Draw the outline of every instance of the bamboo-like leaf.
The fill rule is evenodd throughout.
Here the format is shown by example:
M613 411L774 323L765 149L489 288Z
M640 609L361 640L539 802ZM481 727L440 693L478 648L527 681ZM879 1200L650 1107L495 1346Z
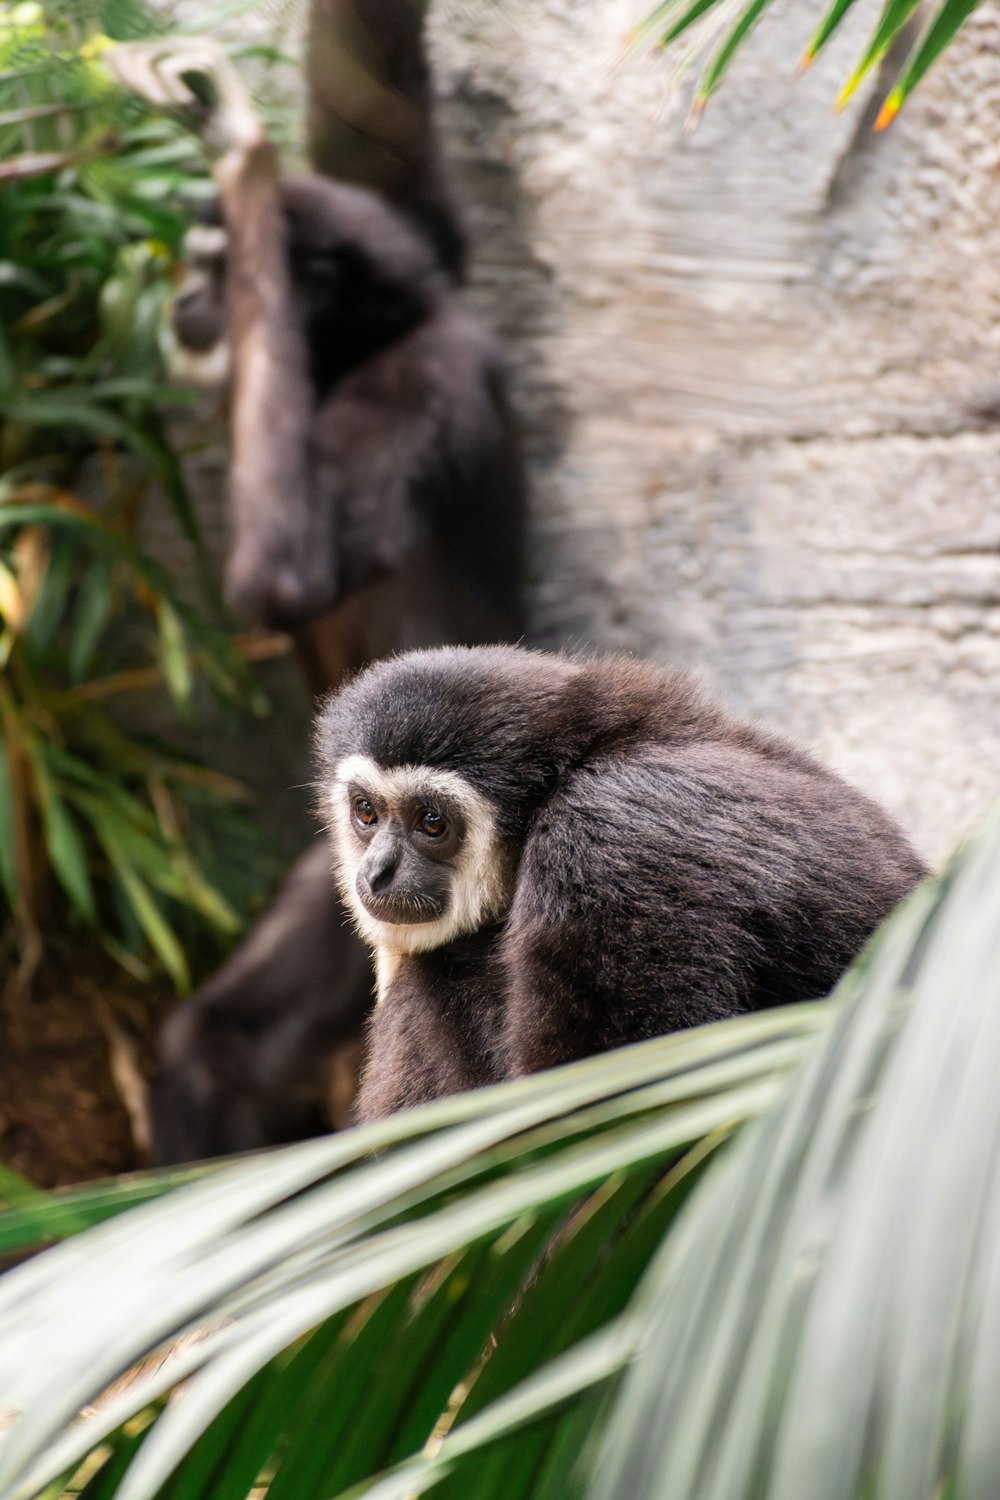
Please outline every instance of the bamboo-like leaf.
M70 588L77 561L77 552L73 539L65 533L53 535L47 563L38 580L37 589L30 604L30 611L24 629L29 648L37 654L45 652L49 647L64 614L66 598Z
M889 94L876 121L875 128L881 130L890 124L906 99L952 40L966 20L978 6L979 0L945 0L912 51L898 83Z
M162 468L163 458L159 448L139 426L90 398L88 393L80 392L78 396L68 396L62 392L45 392L29 395L20 392L7 397L0 396L0 410L9 420L42 427L76 427L99 436L107 436L119 440L148 462L157 472Z
M99 556L89 567L79 589L73 612L73 621L69 652L70 678L75 683L79 683L90 669L94 653L108 620L111 603L112 573L109 559Z
M42 525L84 533L109 556L122 559L154 594L166 598L194 639L216 658L212 664L218 680L243 684L248 680L246 668L223 633L209 625L176 594L169 575L161 564L137 548L125 537L85 509L45 503L8 503L0 507L0 529L26 525Z
M28 740L27 744L38 794L46 852L54 873L74 908L88 923L96 920L96 906L84 841L68 808L49 771L44 748L36 741Z
M68 783L94 792L107 801L118 814L137 829L155 837L158 825L151 809L111 778L74 753L54 744L46 746L46 757L57 773Z
M78 777L94 788L94 792L74 789L69 793L70 800L87 818L116 868L128 865L156 890L194 909L220 931L232 933L239 929L239 918L221 894L201 875L184 849L166 840L150 810L128 793L107 784L107 778L90 775Z
M239 932L241 925L240 918L220 892L204 878L185 854L178 861L180 868L180 880L177 889L178 897L200 914L211 926L221 933L234 935Z
M108 787L104 784L108 779L95 775L94 779L99 785L94 793L74 788L70 794L74 804L87 817L101 841L114 843L123 858L141 870L146 878L172 895L177 884L170 865L170 851L160 837L158 828L150 811L121 788Z
M160 598L156 610L159 635L159 659L164 678L177 708L184 711L189 707L193 686L193 676L183 628L177 612L166 598Z
M124 856L121 845L105 833L102 841L137 919L148 941L179 992L184 993L190 988L190 973L183 948L162 913L154 897L132 863Z

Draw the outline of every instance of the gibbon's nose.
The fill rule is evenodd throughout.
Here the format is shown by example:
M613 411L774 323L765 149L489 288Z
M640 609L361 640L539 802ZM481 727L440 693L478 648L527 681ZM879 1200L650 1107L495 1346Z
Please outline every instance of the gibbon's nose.
M378 895L384 892L392 883L400 862L400 853L398 847L394 845L371 853L364 862L359 873L366 885L370 894Z

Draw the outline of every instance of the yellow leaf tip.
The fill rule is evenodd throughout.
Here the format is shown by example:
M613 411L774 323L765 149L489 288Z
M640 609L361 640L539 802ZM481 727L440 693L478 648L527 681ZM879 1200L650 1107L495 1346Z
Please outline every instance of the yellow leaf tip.
M892 122L898 113L902 103L902 96L898 91L894 91L886 98L874 123L873 129L877 132L885 130Z
M684 130L689 133L696 128L703 114L707 100L707 95L700 94L695 96L684 124Z
M834 112L839 114L846 106L850 100L856 88L856 80L852 79L843 85L837 95L833 106Z

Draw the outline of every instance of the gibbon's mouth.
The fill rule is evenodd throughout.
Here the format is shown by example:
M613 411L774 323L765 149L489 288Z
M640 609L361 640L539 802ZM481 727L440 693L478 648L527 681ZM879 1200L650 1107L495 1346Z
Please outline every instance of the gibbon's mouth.
M434 922L444 914L444 904L427 894L418 896L401 895L392 897L360 896L361 902L368 914L380 922L392 925L418 925Z

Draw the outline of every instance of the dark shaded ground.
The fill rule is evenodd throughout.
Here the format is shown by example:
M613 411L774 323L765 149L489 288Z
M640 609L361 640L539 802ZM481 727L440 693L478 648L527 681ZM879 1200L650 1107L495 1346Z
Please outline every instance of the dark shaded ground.
M132 981L115 965L88 954L86 972L64 960L51 961L35 976L31 997L0 1004L0 1160L38 1185L47 1188L128 1171L144 1164L144 1083L152 1064L154 1034L174 1002Z

